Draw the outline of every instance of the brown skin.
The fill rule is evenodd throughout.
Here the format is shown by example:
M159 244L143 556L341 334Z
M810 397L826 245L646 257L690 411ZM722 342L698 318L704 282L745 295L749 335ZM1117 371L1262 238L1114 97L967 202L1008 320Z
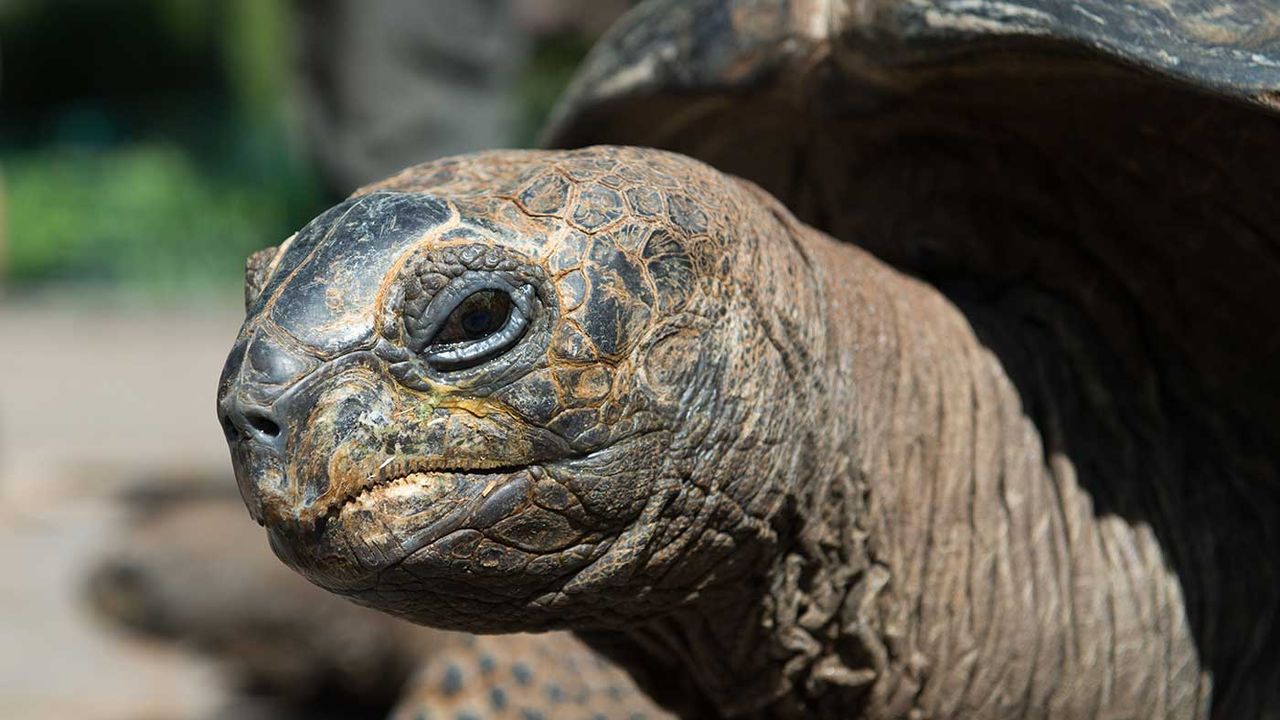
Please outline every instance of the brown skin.
M1013 314L982 330L938 291L802 224L760 189L689 159L653 150L601 147L566 153L500 151L426 164L364 191L376 210L392 190L445 200L448 219L398 247L394 263L343 263L321 286L346 298L363 272L377 273L377 291L363 312L386 347L352 361L322 354L276 327L272 309L304 295L287 272L271 264L220 387L220 406L245 498L283 560L321 586L418 623L485 633L571 628L628 666L651 692L686 715L765 717L1204 717L1212 690L1191 635L1184 592L1149 527L1098 514L1071 455L1056 451L1055 426L1095 401L1080 375L1016 387L1004 360L1022 353L1028 368L1059 373L1060 338ZM535 321L507 354L456 375L433 369L413 331L434 294L450 287L438 268L467 263L460 245L487 246L536 290ZM272 381L307 401L276 402L253 373L284 366L305 368ZM1128 429L1107 427L1095 437L1119 452L1132 445ZM253 413L273 417L276 435L254 434ZM1066 367L1088 369L1095 358L1084 352ZM355 246L339 227L328 242Z

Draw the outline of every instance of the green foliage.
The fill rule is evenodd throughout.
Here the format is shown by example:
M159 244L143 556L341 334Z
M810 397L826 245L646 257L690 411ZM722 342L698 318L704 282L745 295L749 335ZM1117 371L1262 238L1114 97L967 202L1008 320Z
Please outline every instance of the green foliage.
M8 201L7 272L17 285L53 280L98 281L129 284L161 292L240 282L244 257L252 250L279 242L297 226L288 197L282 197L281 188L243 183L201 171L194 159L177 146L151 143L106 150L43 149L19 155L5 164ZM307 195L306 188L293 187L294 194Z
M0 35L5 41L4 83L9 111L0 117L4 226L0 231L0 286L29 287L49 282L105 284L163 294L199 287L240 283L244 257L251 251L280 241L321 210L326 201L291 135L288 106L291 15L289 0L0 0ZM517 144L530 145L555 100L590 43L567 34L539 41L517 88L524 126Z
M9 41L5 77L10 98L24 112L8 114L2 141L5 225L0 231L0 268L9 287L28 287L47 282L104 284L161 293L202 286L240 283L246 253L281 240L323 207L318 185L289 141L284 99L288 83L288 0L45 0L0 2L0 33ZM66 40L68 29L81 33L73 43Z
M241 111L260 119L278 117L283 107L282 99L288 86L287 68L289 49L288 44L290 15L284 0L228 0L225 6L227 30L223 40L223 50L229 78Z

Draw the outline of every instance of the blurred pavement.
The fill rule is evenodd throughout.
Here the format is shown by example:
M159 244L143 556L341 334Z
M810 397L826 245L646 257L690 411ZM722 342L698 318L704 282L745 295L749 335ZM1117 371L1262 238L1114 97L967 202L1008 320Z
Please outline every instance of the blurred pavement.
M0 568L0 716L8 720L170 720L207 716L225 701L215 669L178 652L134 643L98 626L86 611L80 592L86 569L125 519L111 496L145 478L230 477L227 451L214 415L214 393L219 370L241 319L238 294L228 293L224 303L167 309L82 297L69 302L0 303Z

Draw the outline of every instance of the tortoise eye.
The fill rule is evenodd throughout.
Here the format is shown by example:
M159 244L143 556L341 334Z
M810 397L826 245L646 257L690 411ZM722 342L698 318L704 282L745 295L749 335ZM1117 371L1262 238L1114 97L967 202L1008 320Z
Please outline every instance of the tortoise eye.
M533 294L532 286L524 286L511 293L499 288L486 288L475 291L458 301L448 313L423 351L424 359L439 370L450 371L474 367L501 354L515 345L523 335L530 318L526 311Z

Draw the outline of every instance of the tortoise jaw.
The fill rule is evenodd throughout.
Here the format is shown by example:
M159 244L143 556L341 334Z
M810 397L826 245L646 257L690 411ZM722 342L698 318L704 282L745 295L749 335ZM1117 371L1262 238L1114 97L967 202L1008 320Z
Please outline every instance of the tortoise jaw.
M499 478L508 478L527 472L541 473L541 467L533 465L467 464L456 466L446 466L428 462L408 460L387 460L372 478L362 483L356 482L353 489L344 496L336 496L316 514L314 522L318 529L349 512L371 511L378 512L380 504L400 493L419 493L428 498L438 499L441 492L449 493L451 481L455 481L452 490L458 490L457 481L466 478L478 478L487 481L480 495L486 497L501 485Z
M519 511L527 503L540 466L474 470L444 470L415 472L364 487L357 493L334 504L311 528L279 527L270 528L272 545L281 559L322 586L336 590L367 586L376 576L450 534L465 529L482 530Z
M491 476L476 499L458 508L419 531L401 541L402 560L455 531L465 527L480 528L489 527L517 511L528 499L533 483L528 471L505 477Z
M518 509L528 497L535 471L532 467L443 470L416 472L368 487L341 503L330 516L339 526L355 528L366 538L371 530L364 525L371 517L397 535L395 525L417 525L401 536L398 542L402 555L397 562L446 535L463 527L480 528L491 526ZM424 516L435 516L425 525L420 524ZM406 513L405 501L415 506Z

